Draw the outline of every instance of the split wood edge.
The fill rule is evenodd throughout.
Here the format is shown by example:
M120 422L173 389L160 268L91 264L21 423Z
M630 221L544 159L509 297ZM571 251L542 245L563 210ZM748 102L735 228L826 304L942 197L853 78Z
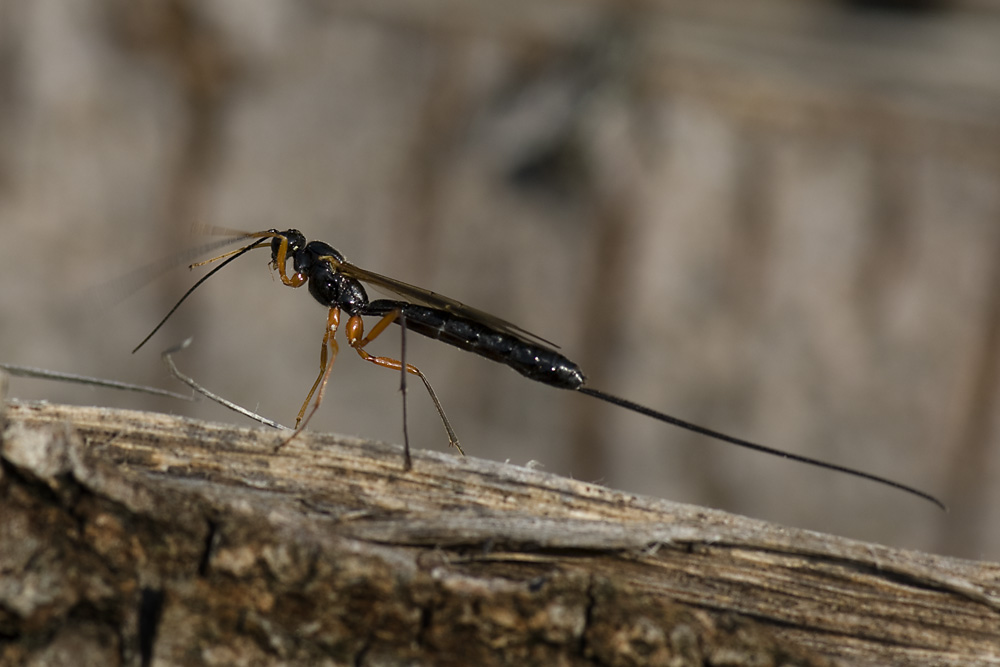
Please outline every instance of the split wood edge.
M152 413L14 402L4 409L0 480L3 540L0 567L0 664L69 643L115 653L141 665L154 656L165 664L247 660L298 665L331 658L356 664L412 661L445 664L668 664L699 664L706 659L737 664L827 664L829 658L855 664L1000 665L1000 566L893 549L779 526L711 510L640 497L515 466L433 452L415 452L413 471L402 472L400 447L308 433L275 453L281 435L272 430L235 428Z

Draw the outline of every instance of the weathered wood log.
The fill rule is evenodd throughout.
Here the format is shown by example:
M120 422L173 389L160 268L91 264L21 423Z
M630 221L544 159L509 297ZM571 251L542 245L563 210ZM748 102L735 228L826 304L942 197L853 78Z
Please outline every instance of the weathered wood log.
M616 491L520 467L433 452L415 452L413 471L403 473L400 447L307 432L275 451L283 436L271 430L236 428L151 413L13 402L3 410L0 489L0 664L190 665L213 664L821 665L841 660L849 664L961 665L1000 664L1000 566L896 550Z

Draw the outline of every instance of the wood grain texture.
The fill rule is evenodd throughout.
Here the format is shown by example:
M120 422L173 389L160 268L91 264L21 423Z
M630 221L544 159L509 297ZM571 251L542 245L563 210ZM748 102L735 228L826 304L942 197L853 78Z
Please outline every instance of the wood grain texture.
M611 490L525 468L431 452L416 452L413 472L402 472L400 447L328 435L304 434L276 452L276 432L211 424L152 413L14 402L5 407L0 492L0 664L514 664L579 665L826 664L839 658L849 664L963 665L1000 663L1000 566L891 549Z

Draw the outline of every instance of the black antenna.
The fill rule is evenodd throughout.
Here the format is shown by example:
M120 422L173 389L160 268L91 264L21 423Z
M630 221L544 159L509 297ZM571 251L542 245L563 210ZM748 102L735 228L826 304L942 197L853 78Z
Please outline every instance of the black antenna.
M248 252L258 247L263 243L270 240L269 236L258 240L235 253L212 270L200 279L188 290L154 328L132 351L133 354L145 345L158 331L188 297L200 286L213 275L230 263Z

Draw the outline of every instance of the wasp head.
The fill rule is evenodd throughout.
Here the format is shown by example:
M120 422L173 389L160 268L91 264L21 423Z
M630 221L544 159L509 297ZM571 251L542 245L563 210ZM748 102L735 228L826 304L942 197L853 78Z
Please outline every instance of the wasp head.
M301 232L295 229L291 229L280 232L273 229L268 232L274 235L271 242L272 257L271 263L276 266L279 262L279 257L282 246L285 246L285 251L284 258L286 262L289 257L296 257L300 250L306 246L306 238Z

